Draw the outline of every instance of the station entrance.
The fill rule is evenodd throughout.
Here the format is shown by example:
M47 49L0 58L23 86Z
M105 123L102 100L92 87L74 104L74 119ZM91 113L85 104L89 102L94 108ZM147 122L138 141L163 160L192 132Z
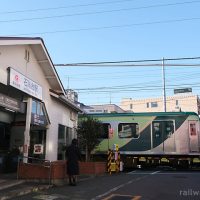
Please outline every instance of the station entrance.
M0 111L0 174L3 173L12 173L17 171L18 160L23 158L23 154L25 150L24 143L24 137L25 125L26 123L25 118L26 114L20 114L12 112L8 112L8 113ZM38 159L45 159L46 145L46 127L44 126L30 124L30 143L26 150L27 152L28 150L28 157L30 157ZM30 163L34 161L34 159L29 159ZM3 118L2 117L2 116L7 116ZM18 119L19 120L17 122L16 119Z

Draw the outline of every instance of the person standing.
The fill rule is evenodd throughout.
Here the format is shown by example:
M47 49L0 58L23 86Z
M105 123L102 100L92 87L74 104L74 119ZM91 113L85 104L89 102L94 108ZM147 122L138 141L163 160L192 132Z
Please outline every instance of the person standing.
M67 172L69 179L69 184L73 186L75 186L77 182L77 175L79 175L79 162L81 159L81 155L80 151L78 147L78 141L77 139L73 139L71 144L66 150L67 167Z

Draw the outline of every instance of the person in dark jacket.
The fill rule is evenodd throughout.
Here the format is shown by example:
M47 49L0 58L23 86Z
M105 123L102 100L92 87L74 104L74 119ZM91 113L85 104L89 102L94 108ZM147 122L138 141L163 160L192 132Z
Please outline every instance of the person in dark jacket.
M79 160L81 159L81 155L80 151L78 147L78 143L77 139L73 139L72 142L72 143L66 150L67 167L67 172L69 179L69 184L75 186L77 181L77 175L79 175Z

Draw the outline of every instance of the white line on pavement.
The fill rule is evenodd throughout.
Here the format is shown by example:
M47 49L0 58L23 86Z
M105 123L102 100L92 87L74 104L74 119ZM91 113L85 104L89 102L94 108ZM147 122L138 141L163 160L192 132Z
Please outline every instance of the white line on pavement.
M150 174L153 175L159 173L161 171L156 171L152 173Z
M133 184L131 183L138 181L147 177L147 175L145 176L139 177L135 179L132 179L132 180L118 186L111 189L106 192L91 199L91 200L95 200L102 199L102 197L104 197L115 191L116 191L121 188L129 184ZM149 173L148 175L150 175Z

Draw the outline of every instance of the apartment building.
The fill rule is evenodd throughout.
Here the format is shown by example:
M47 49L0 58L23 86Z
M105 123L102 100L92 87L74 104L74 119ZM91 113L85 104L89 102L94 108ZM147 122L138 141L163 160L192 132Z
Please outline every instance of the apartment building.
M104 104L100 105L91 105L87 106L83 105L81 107L82 111L83 109L85 113L93 113L91 114L98 113L121 113L126 112L123 109L118 106L114 104Z
M169 112L185 111L194 112L200 114L200 101L199 96L191 93L181 93L183 94L178 94L171 96L166 97L166 111ZM135 112L163 112L164 110L164 106L163 99L164 98L161 97L157 98L148 98L140 99L124 98L121 100L120 107L126 111Z

